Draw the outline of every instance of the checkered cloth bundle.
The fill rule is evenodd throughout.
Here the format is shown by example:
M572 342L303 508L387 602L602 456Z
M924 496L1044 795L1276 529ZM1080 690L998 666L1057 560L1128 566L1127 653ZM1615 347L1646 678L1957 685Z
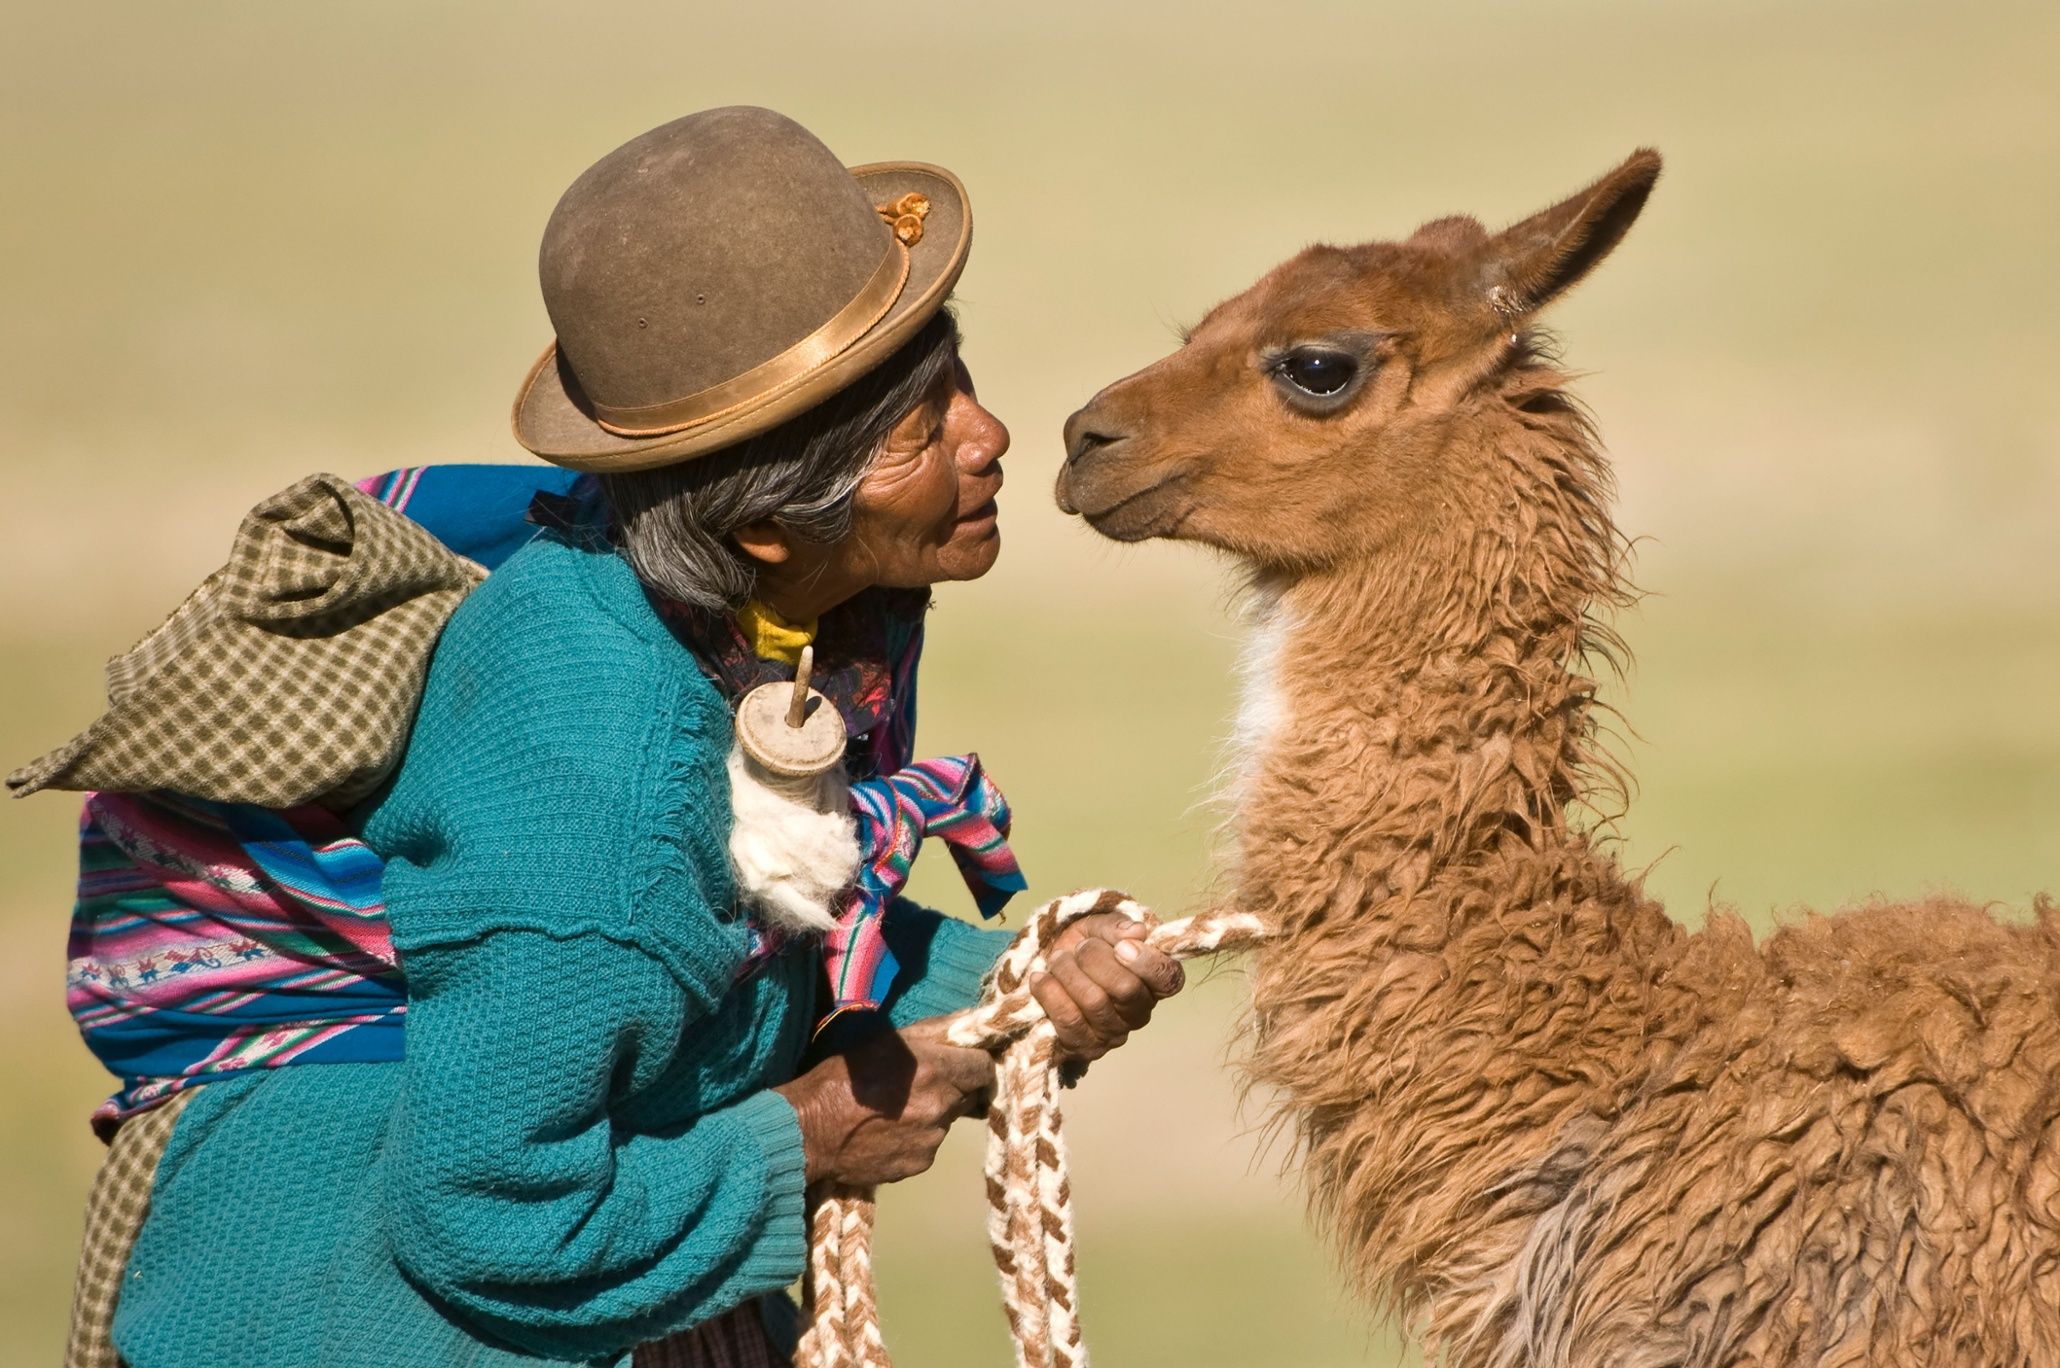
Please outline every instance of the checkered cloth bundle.
M16 797L47 788L128 792L163 789L216 801L287 809L319 798L332 807L347 806L376 788L404 747L431 647L448 616L484 573L414 522L334 475L317 474L267 499L243 519L228 560L152 633L106 667L110 709L75 739L6 777Z
M1179 959L1258 945L1270 935L1265 921L1251 914L1227 912L1162 923L1148 910L1118 892L1090 889L1049 903L1038 911L998 963L984 1002L953 1020L947 1036L955 1044L988 1050L998 1055L985 1165L989 1236L1019 1368L1087 1368L1079 1317L1070 1192L1057 1096L1061 1085L1054 1028L1026 986L1066 924L1093 913L1114 912L1147 924L1147 943ZM874 1199L871 1189L846 1188L822 1194L810 1213L810 1255L804 1312L807 1324L794 1360L798 1368L890 1368L879 1324L871 1258Z
M75 1278L65 1368L121 1368L112 1338L114 1314L129 1257L148 1212L154 1176L179 1115L191 1094L181 1094L119 1128L95 1179L88 1200L80 1263Z

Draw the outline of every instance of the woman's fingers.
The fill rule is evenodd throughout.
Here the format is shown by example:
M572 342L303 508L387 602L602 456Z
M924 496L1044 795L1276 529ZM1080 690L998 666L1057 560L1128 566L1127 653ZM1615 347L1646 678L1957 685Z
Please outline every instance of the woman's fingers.
M1100 989L1126 1032L1140 1028L1149 1022L1157 998L1151 985L1118 955L1118 947L1106 941L1094 940L1083 943L1074 959L1082 973ZM1136 943L1125 941L1122 945L1136 947Z
M1144 979L1156 997L1172 996L1184 986L1184 973L1177 960L1146 943L1150 931L1143 922L1115 914L1096 914L1080 919L1071 929L1078 934L1069 941L1063 937L1059 943L1062 952L1085 953L1091 945L1104 944L1110 946L1121 963Z
M986 1051L955 1046L944 1046L934 1062L940 1081L957 1094L960 1102L985 1092L992 1087L995 1060Z
M1099 1057L1108 1047L1093 1026L1089 1024L1081 1007L1065 984L1049 970L1033 975L1029 983L1030 990L1052 1024L1056 1041L1061 1051L1069 1056L1091 1059Z
M1079 1009L1086 1024L1100 1038L1126 1036L1131 1028L1122 1007L1107 987L1088 971L1086 962L1089 957L1099 958L1116 967L1112 947L1102 940L1083 943L1073 954L1056 957L1047 964L1048 972L1060 983Z
M1180 962L1164 952L1139 940L1125 940L1114 943L1113 950L1115 957L1146 984L1155 998L1169 997L1181 991L1185 982L1185 972Z
M1144 922L1116 913L1093 913L1078 919L1061 936L1057 944L1061 947L1089 939L1098 939L1112 943L1128 940L1142 941L1149 935L1149 929Z
M1131 1029L1110 994L1086 972L1075 954L1053 958L1044 974L1032 982L1032 991L1053 1023L1055 1038L1062 1051L1071 1056L1092 1060L1121 1045Z
M1055 944L1043 974L1033 977L1030 988L1054 1026L1055 1038L1063 1051L1077 1058L1094 1059L1124 1042L1130 1032L1148 1023L1157 999L1178 992L1184 984L1184 971L1173 958L1147 944L1148 927L1138 921L1109 912L1083 917L1067 928Z
M774 1088L793 1105L801 1128L809 1182L827 1179L861 1185L896 1181L927 1170L947 1131L956 1120L982 1105L993 1084L993 1059L986 1051L951 1044L945 1037L947 1021L941 1018L870 1036L845 1051L826 1057L801 1077Z
M945 1021L940 1018L913 1024L900 1033L922 1065L929 1080L957 1095L953 1100L954 1109L960 1109L967 1100L985 1093L992 1086L994 1059L987 1051L951 1044L944 1036Z

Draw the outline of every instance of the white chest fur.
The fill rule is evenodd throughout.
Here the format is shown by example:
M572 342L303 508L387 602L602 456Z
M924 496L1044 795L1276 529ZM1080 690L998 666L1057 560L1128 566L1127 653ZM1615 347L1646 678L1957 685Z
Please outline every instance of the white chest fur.
M1233 811L1263 762L1268 750L1289 722L1289 708L1280 681L1280 664L1290 627L1289 614L1277 590L1262 583L1253 588L1247 608L1247 633L1236 671L1240 687L1239 703L1229 740L1230 753L1224 776L1224 795Z

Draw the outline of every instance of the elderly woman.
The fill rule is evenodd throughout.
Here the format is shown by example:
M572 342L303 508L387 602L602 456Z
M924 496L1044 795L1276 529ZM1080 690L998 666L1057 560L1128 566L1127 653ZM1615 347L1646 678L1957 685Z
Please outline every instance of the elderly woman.
M970 224L962 187L940 168L900 163L847 170L797 124L763 110L723 109L679 119L617 149L574 183L549 223L540 264L557 343L527 380L515 411L517 437L558 467L519 533L501 475L444 468L380 488L449 543L497 567L457 608L437 642L403 760L311 858L374 856L404 1004L405 1048L282 1050L239 1069L188 1068L131 1098L180 1102L115 1312L115 1345L134 1368L533 1362L770 1362L792 1343L787 1286L803 1273L806 1187L891 1182L917 1174L990 1081L989 1058L944 1043L933 1019L971 1004L1007 935L922 910L894 896L924 828L947 828L985 910L1010 886L1005 810L972 761L910 769L914 669L929 586L984 575L999 554L995 499L1008 432L977 400L944 302L965 260ZM791 677L804 645L848 730L858 861L811 895L808 869L744 872L732 852L733 706L753 684ZM1075 1060L1112 1049L1181 983L1178 967L1105 917L1071 927L1035 989ZM83 920L74 965L112 923Z

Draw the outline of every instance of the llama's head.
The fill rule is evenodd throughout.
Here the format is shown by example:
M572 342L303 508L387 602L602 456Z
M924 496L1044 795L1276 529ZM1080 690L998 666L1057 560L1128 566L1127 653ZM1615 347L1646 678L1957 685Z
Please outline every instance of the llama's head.
M1205 316L1171 355L1101 391L1065 425L1066 461L1056 485L1059 504L1115 539L1177 538L1222 547L1264 570L1292 574L1389 555L1451 554L1453 540L1411 535L1429 527L1467 536L1466 523L1511 515L1519 478L1480 423L1522 423L1526 404L1565 409L1553 385L1549 397L1510 379L1524 370L1542 374L1528 330L1536 313L1598 265L1635 221L1660 171L1659 155L1642 149L1594 185L1496 234L1464 216L1430 221L1404 241L1308 248Z

